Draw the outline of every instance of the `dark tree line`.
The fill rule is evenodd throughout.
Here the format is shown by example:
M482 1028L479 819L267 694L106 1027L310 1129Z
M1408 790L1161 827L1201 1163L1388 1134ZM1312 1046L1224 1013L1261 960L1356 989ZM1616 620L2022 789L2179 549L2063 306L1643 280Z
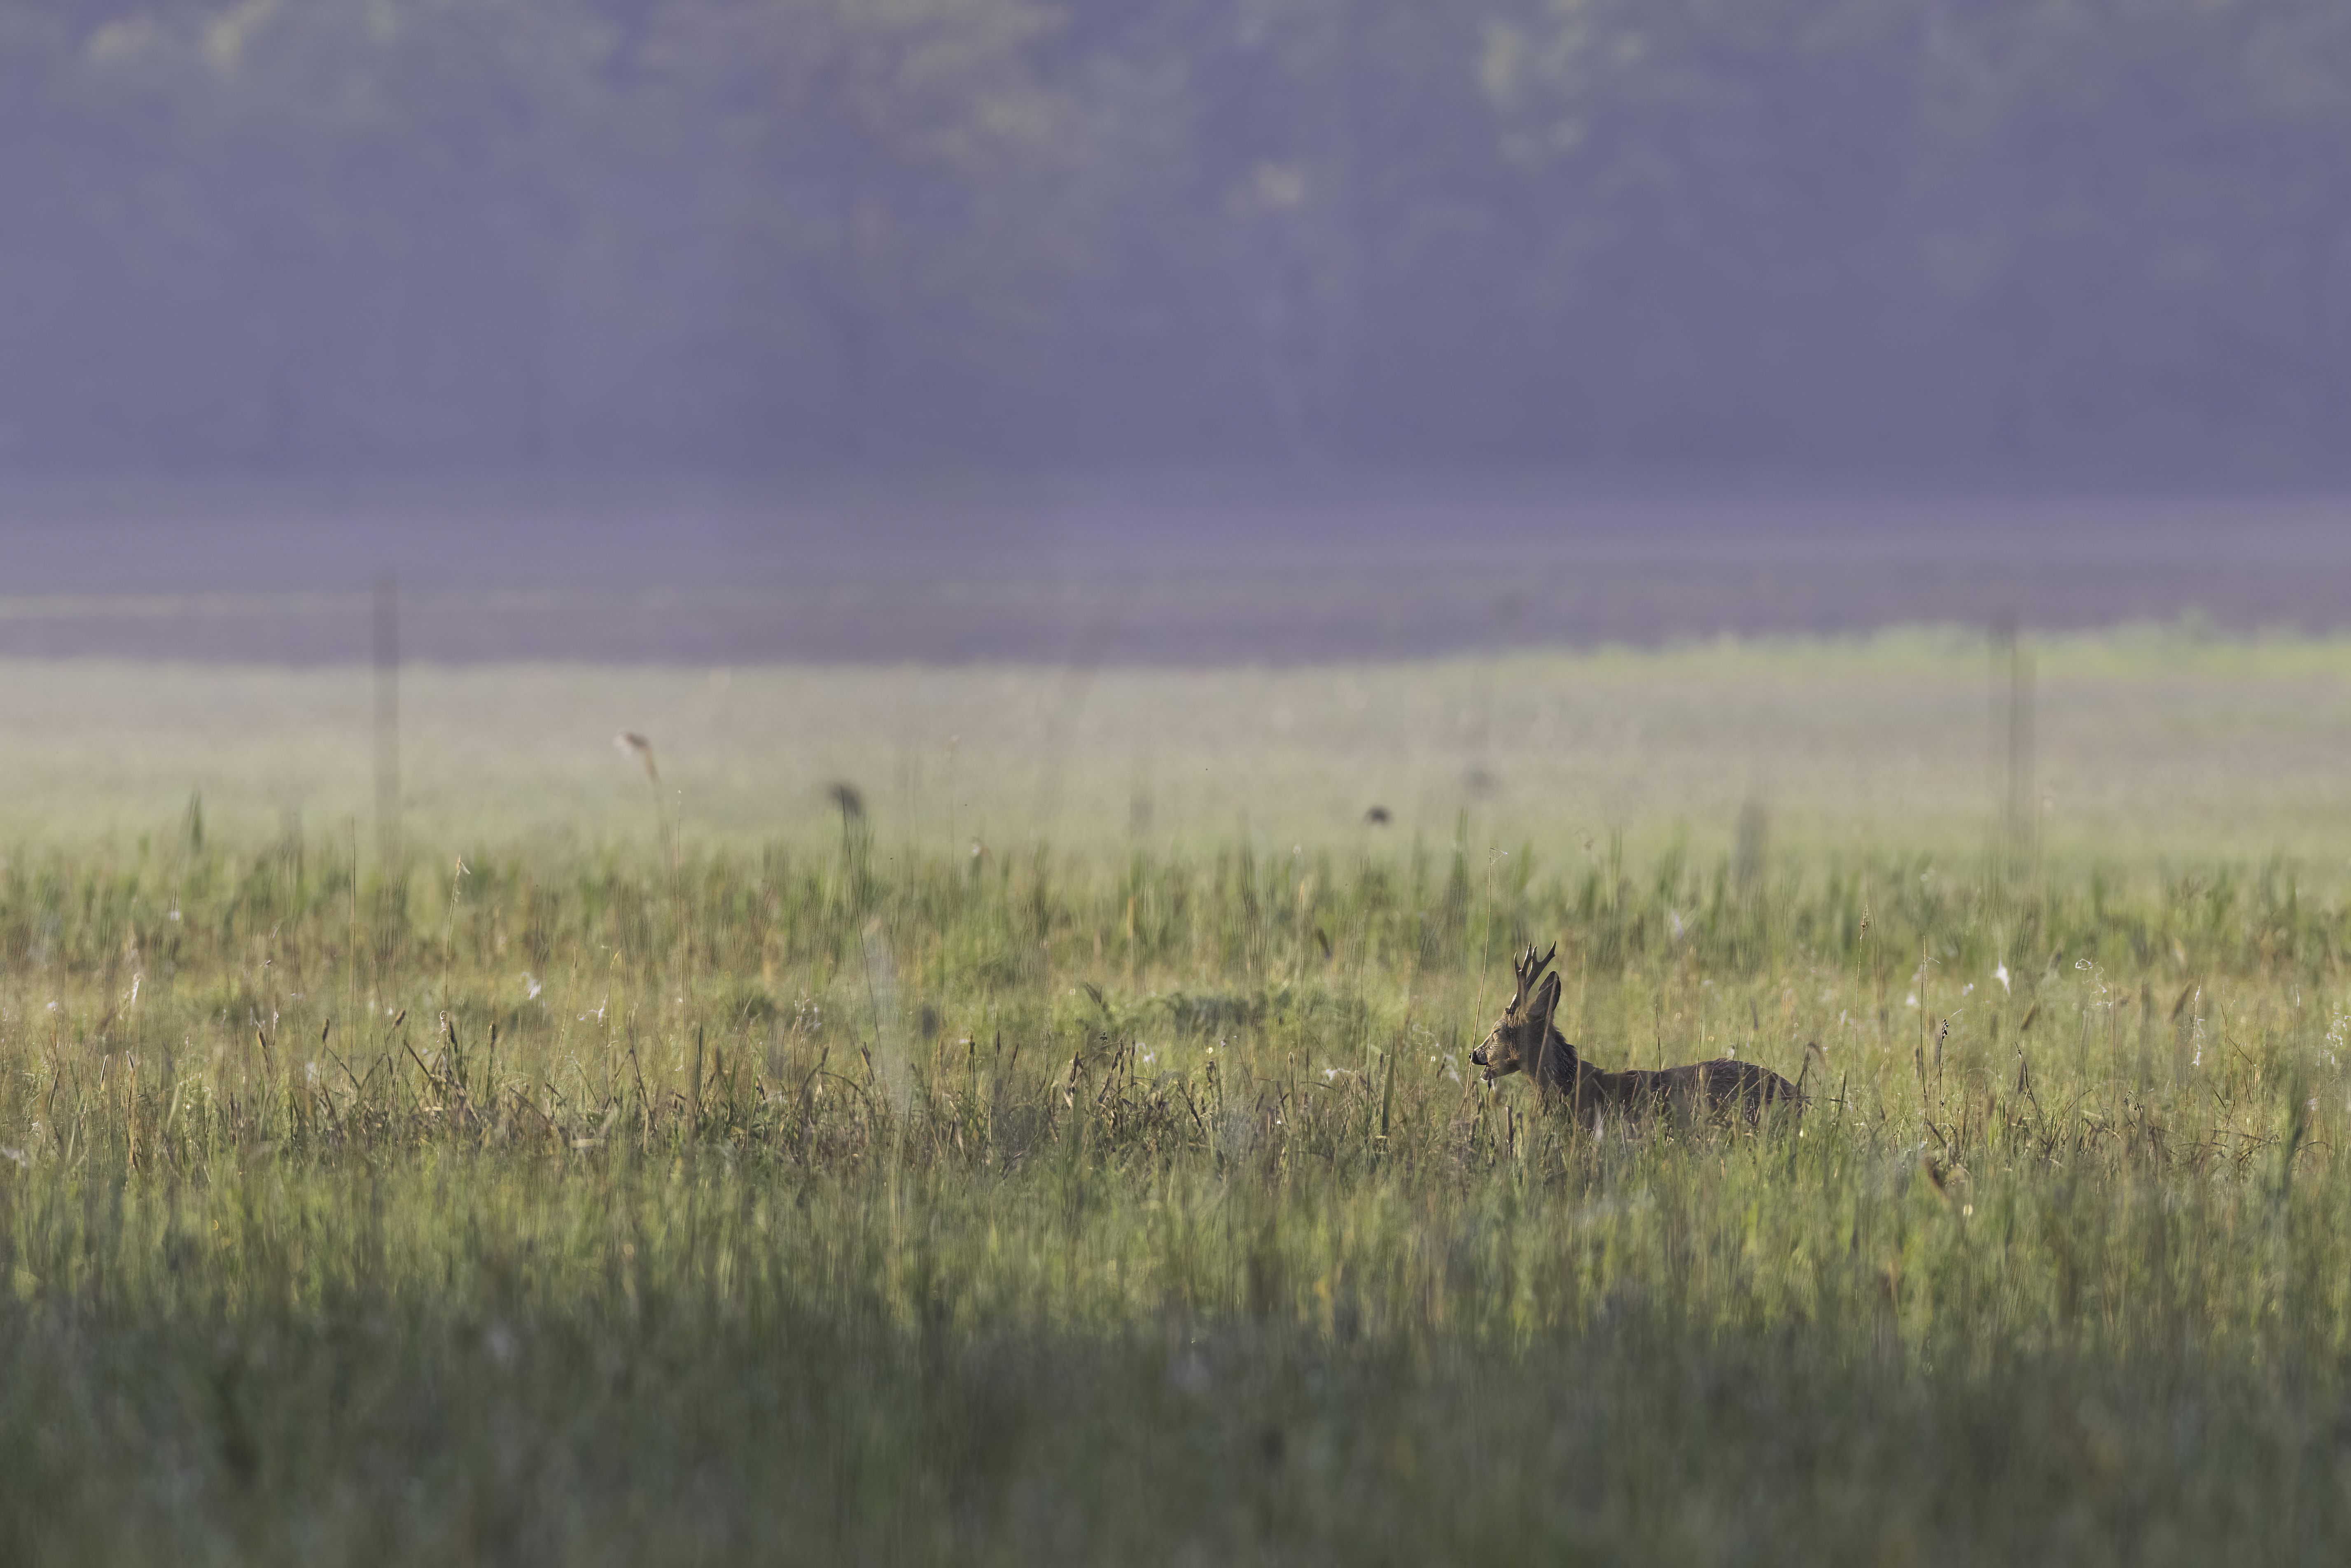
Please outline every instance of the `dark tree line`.
M2308 479L2342 475L2351 415L2351 8L2335 0L0 0L0 464L11 468L906 467L1194 464L1777 471L1876 478Z

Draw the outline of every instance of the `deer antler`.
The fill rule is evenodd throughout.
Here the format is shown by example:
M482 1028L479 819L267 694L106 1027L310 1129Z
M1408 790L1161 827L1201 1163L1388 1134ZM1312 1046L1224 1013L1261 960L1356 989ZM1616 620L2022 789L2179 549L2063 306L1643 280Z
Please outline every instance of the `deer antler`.
M1516 988L1512 1003L1514 1009L1523 1004L1530 998L1534 984L1556 955L1555 942L1549 951L1539 954L1531 943L1526 949L1523 957L1514 965Z

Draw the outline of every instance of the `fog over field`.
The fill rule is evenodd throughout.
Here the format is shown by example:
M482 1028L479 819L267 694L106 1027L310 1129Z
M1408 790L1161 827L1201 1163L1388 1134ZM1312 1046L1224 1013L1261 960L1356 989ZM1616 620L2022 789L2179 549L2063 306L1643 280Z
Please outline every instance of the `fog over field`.
M0 653L334 664L370 657L374 584L396 577L403 650L427 662L550 659L704 664L999 661L1194 666L1414 658L1492 650L1656 645L1719 634L1850 634L1903 623L2017 624L2056 632L2189 616L2228 632L2340 627L2351 570L2351 502L2271 497L2045 499L1587 492L1560 480L1508 484L1468 478L1278 480L1260 476L1180 481L1006 480L793 487L715 482L51 483L0 487Z
M2337 625L2351 400L2351 246L2344 227L2351 21L2324 0L1951 6L1931 0L1780 0L1733 7L1608 0L1166 0L1113 5L1022 0L428 0L0 4L0 652L336 661L365 651L347 597L398 572L413 653L450 659L1290 661L1996 618L2064 629L2202 609L2224 627Z

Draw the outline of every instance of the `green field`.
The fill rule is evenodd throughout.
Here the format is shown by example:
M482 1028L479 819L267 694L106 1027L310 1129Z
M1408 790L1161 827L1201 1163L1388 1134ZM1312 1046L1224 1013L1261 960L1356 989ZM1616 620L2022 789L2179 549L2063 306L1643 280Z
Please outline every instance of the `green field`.
M982 1561L2334 1562L2351 1535L2351 643L2218 640L2174 627L2040 643L2035 842L1991 853L1998 764L1985 647L1962 633L1293 672L418 670L403 686L403 852L375 848L365 672L16 664L0 670L0 713L19 740L0 814L0 1559L12 1563ZM1586 1130L1541 1113L1523 1078L1486 1091L1468 1063L1526 940L1558 942L1568 1035L1612 1068L1736 1053L1805 1081L1800 1125ZM653 737L660 783L611 741L623 727Z

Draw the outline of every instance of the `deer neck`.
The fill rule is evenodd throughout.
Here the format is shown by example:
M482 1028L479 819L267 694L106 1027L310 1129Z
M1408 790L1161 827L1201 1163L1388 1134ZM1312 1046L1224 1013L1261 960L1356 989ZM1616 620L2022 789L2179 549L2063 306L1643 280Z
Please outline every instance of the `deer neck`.
M1541 1055L1541 1081L1545 1088L1572 1095L1575 1092L1580 1079L1587 1071L1573 1048L1553 1024L1550 1027Z

